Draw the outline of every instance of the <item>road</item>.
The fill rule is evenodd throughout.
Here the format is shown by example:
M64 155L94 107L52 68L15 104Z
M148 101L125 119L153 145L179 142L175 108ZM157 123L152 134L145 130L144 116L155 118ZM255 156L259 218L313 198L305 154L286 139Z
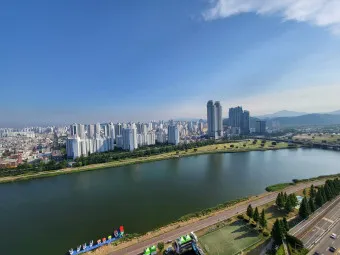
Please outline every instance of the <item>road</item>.
M327 203L317 211L307 220L299 224L289 231L289 233L299 238L303 243L305 248L310 249L328 230L331 227L340 219L340 196L334 200Z
M223 211L215 215L201 220L187 225L173 230L168 232L141 242L135 244L123 249L109 253L109 255L115 255L138 254L142 253L145 248L152 245L156 244L159 242L165 242L168 240L173 240L177 238L182 235L189 233L192 231L197 231L199 230L215 224L222 220L225 220L234 216L238 214L246 211L248 205L249 204L245 203L240 205ZM270 202L275 201L277 196L278 192L273 192L265 195L251 202L252 207L261 206ZM293 193L305 188L310 187L311 183L315 186L324 184L324 181L316 181L314 182L305 184L303 183L296 185L290 187L284 190L289 194Z
M331 254L333 253L329 251L329 247L332 246L336 248L337 248L337 252L334 254L339 254L340 250L340 237L339 239L340 233L340 221L338 221L337 224L335 224L333 228L326 232L324 236L319 242L308 254L312 255L316 252L318 252L321 254ZM335 239L330 238L331 233L335 233L338 237Z

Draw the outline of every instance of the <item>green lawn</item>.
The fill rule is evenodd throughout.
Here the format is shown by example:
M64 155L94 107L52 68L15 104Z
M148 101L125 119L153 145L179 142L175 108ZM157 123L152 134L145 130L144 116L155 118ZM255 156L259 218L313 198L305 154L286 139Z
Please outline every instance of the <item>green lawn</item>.
M210 255L232 255L237 253L250 246L256 242L260 241L263 237L257 231L252 229L247 225L241 221L236 221L236 222L216 230L205 235L199 238L200 243L202 248Z

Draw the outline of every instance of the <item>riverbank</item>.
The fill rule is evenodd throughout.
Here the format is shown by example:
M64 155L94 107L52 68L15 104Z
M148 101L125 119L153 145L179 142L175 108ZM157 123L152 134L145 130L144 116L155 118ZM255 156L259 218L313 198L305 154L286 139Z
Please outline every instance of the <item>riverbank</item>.
M238 142L218 144L209 145L193 149L189 149L185 151L172 152L149 156L135 158L131 158L105 163L89 165L75 168L69 168L58 170L30 173L25 174L16 176L0 177L0 184L3 183L22 181L33 179L50 177L60 175L76 173L95 170L105 168L111 168L129 165L134 164L138 164L156 161L172 159L176 158L200 155L206 154L221 153L234 153L254 151L261 151L274 150L285 149L289 148L288 144L283 142L277 143L273 145L272 142L268 141L262 145L261 140L258 140L256 144L253 143L253 140L247 140Z
M98 255L139 254L144 247L174 239L181 235L194 231L202 230L210 226L233 217L245 211L250 202L255 207L263 208L261 207L272 204L275 200L277 195L276 191L269 193L263 193L257 196L254 196L242 199L236 204L232 202L227 206L220 209L216 207L216 210L204 215L194 213L190 215L199 215L196 217L189 218L185 221L179 220L163 227L153 230L142 235L135 234L129 235L124 239L110 245L86 254L93 254ZM283 190L288 194L298 192L309 187L312 183L315 187L324 183L325 179L318 181L299 183Z

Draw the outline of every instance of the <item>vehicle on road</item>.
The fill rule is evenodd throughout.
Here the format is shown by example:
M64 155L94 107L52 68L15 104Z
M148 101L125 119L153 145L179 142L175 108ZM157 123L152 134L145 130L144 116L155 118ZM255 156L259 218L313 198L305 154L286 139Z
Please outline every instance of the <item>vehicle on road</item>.
M315 253L314 251L314 255L321 255L321 253L320 253L316 251Z
M329 246L329 251L334 252L336 251L336 248L332 246L330 248Z
M333 239L336 239L337 237L338 236L334 233L332 233L330 237Z
M172 243L172 240L169 240L166 242L167 244Z

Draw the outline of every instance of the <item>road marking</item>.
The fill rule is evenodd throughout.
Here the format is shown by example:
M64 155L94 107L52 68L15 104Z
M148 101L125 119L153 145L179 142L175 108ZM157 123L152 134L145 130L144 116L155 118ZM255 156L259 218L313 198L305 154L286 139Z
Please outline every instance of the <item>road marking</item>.
M323 218L322 219L327 221L331 223L334 223L334 221L329 219L325 217Z

